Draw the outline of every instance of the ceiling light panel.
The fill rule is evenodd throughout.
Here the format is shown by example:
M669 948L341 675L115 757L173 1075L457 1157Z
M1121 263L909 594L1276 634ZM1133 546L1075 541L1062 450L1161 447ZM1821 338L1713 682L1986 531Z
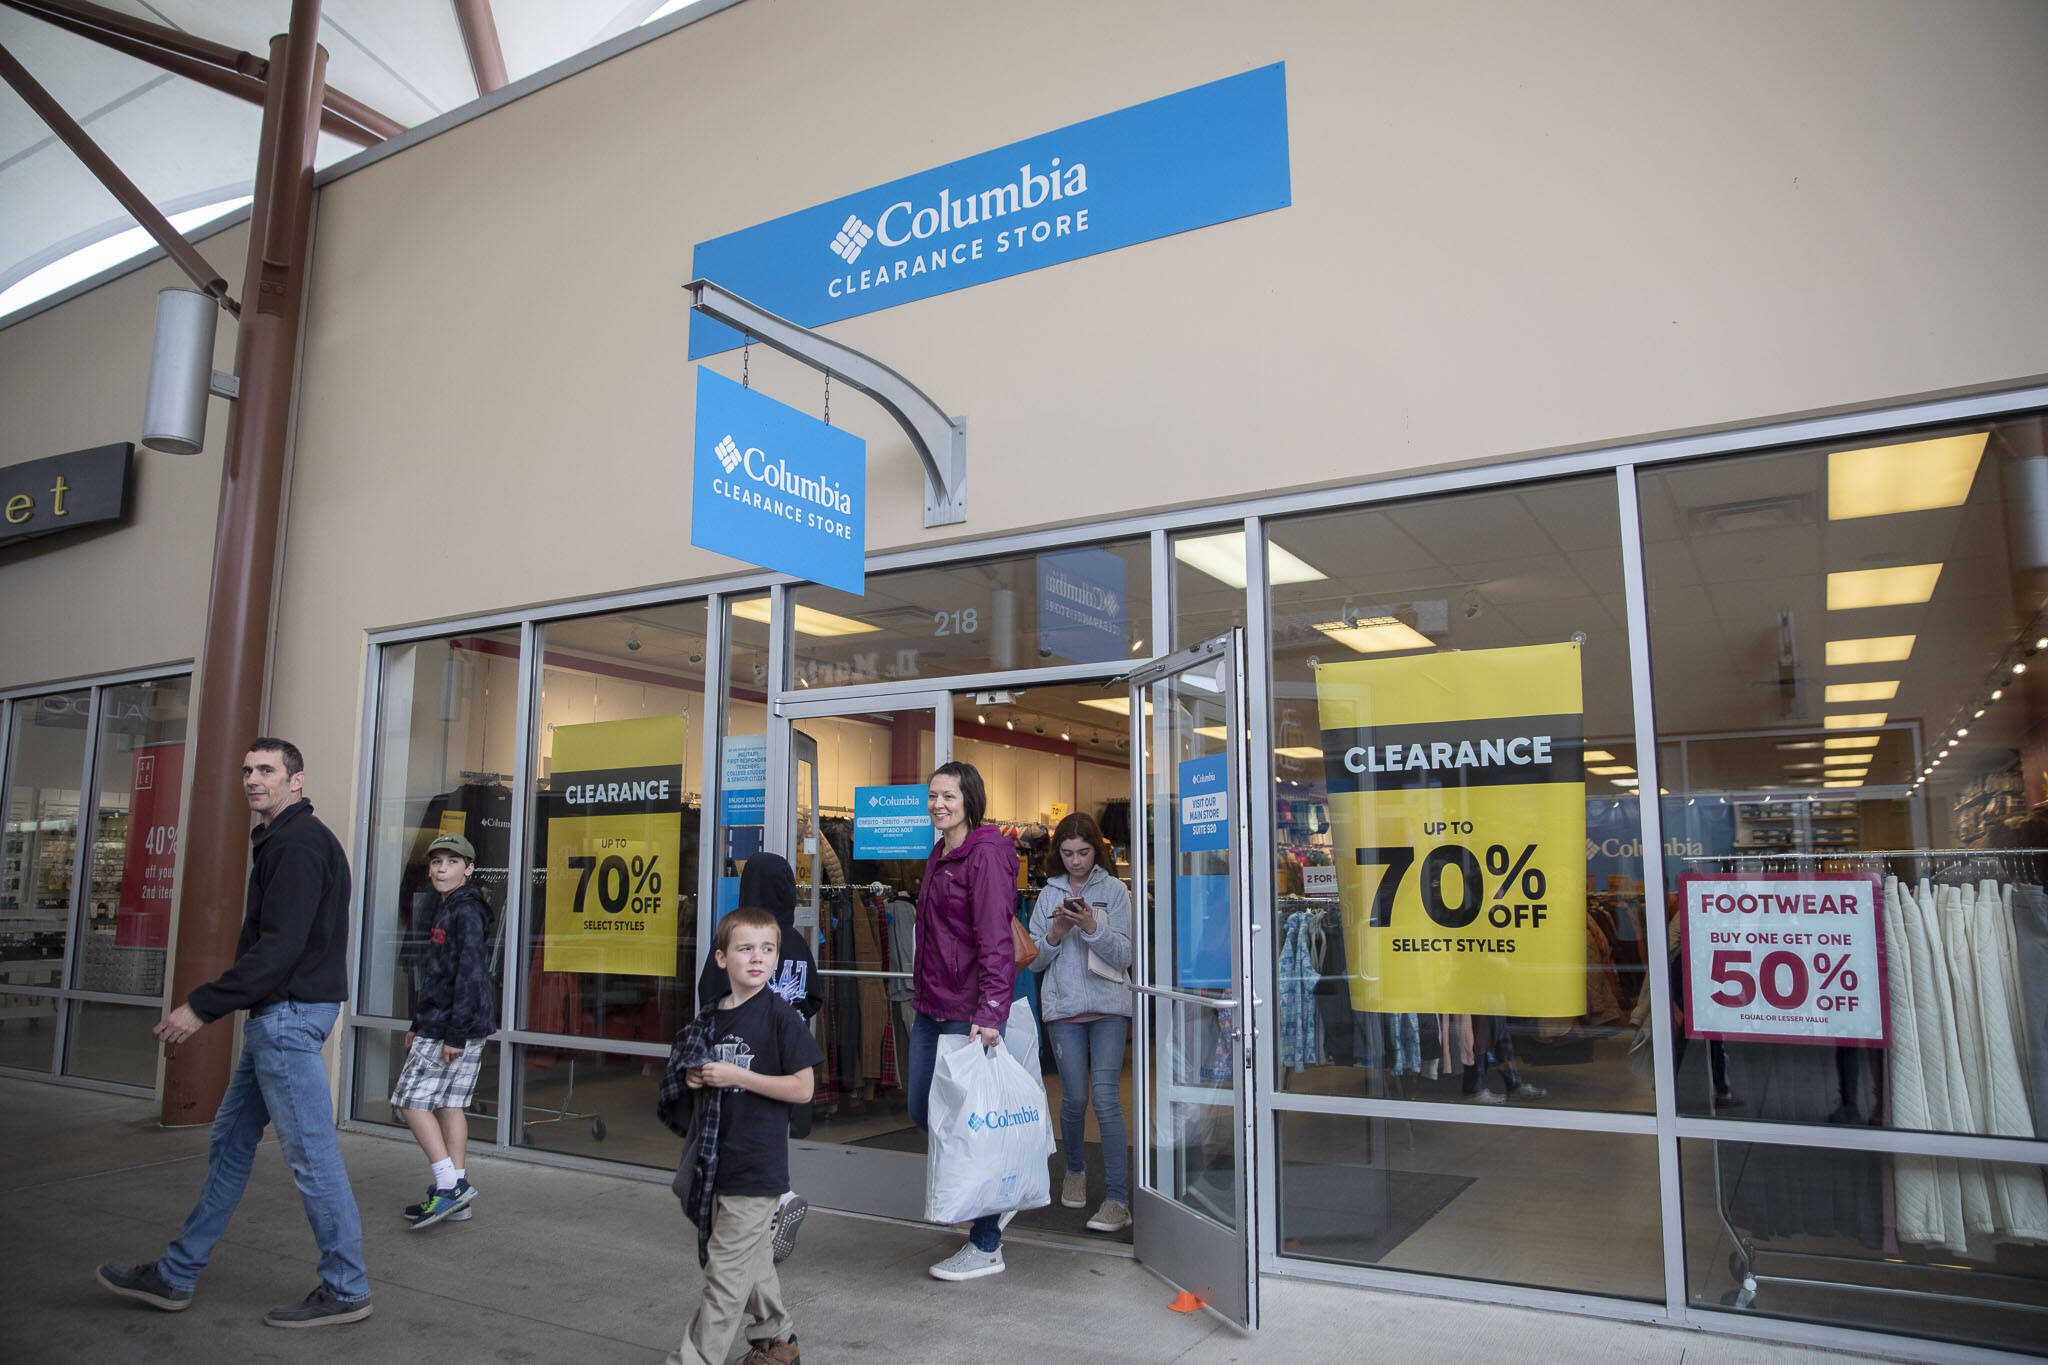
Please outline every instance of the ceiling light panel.
M1406 624L1391 617L1362 618L1354 625L1347 625L1340 621L1316 624L1314 628L1334 640L1359 653L1379 653L1409 650L1435 649L1432 639Z
M1174 541L1174 555L1177 560L1235 589L1242 590L1247 586L1247 576L1244 532L1240 530L1205 536L1180 538ZM1268 574L1272 586L1325 580L1325 574L1269 539L1267 544Z
M1827 576L1826 603L1828 611L1838 611L1925 603L1931 599L1943 565L1936 562L1876 569L1831 572Z
M1908 660L1917 636L1899 635L1828 641L1825 646L1825 663L1832 667L1879 663L1902 662Z
M1831 453L1828 462L1828 519L1842 520L1959 506L1967 500L1989 433L1980 432L1945 438Z
M1870 713L1851 713L1827 716L1823 723L1825 729L1874 729L1883 726L1888 718L1888 712L1872 712Z
M1824 748L1828 750L1850 750L1875 748L1881 741L1881 736L1847 736L1829 737L1824 742Z
M1830 705L1894 700L1900 685L1897 680L1886 680L1854 683L1828 684L1825 689L1825 702Z

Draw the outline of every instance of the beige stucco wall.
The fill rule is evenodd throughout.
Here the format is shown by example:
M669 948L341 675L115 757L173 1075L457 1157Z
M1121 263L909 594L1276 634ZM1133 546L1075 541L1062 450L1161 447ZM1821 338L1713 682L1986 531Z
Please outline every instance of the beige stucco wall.
M349 804L366 630L720 574L741 566L687 545L692 384L682 295L694 241L1273 60L1288 62L1292 207L834 324L829 334L889 361L971 424L969 537L1084 518L2018 380L2048 373L2048 278L2038 248L2048 200L2048 7L2031 0L1726 0L1713 6L1565 0L1543 6L1335 0L1260 3L751 0L334 182L321 191L273 687L272 726L303 742L329 812ZM218 438L198 461L144 457L136 526L0 563L6 679L61 676L197 651L218 468ZM8 458L26 458L133 433L158 266L0 334ZM833 417L870 439L871 547L925 544L916 465L900 435L861 397L840 393ZM756 351L755 381L786 402L816 404L816 378Z
M0 687L25 686L197 657L203 634L228 406L218 400L209 404L206 447L196 456L162 455L137 447L132 469L129 519L0 548ZM137 438L146 391L158 289L191 285L175 267L162 260L0 331L0 466ZM205 240L199 249L219 270L238 279L247 247L246 226L236 226ZM231 370L234 320L225 318L216 335L216 368Z

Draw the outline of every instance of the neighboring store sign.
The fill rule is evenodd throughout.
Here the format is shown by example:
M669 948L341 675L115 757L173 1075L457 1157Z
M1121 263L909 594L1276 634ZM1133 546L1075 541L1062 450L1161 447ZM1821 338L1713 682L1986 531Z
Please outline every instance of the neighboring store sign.
M127 514L133 445L120 442L0 468L0 545L124 518Z
M719 822L728 826L757 826L765 823L766 735L728 736L721 751L719 802Z
M690 543L858 595L864 591L866 446L864 439L831 426L701 367L697 379Z
M792 322L811 327L1285 206L1291 202L1284 65L1274 64L1127 108L696 244L692 272ZM692 315L689 354L693 360L738 347L743 337L726 325Z
M1303 891L1306 896L1335 896L1340 893L1335 867L1319 865L1303 866Z
M128 828L114 937L115 947L161 950L168 947L171 903L177 856L184 742L171 742L146 746L135 752L132 765Z
M1126 569L1124 559L1106 550L1089 548L1040 554L1036 557L1038 641L1040 657L1077 662L1111 662L1126 659L1130 653L1125 589Z
M854 796L853 858L858 859L924 859L930 854L936 836L929 817L925 784L902 785L855 787Z
M1888 1046L1881 886L1876 878L1807 876L1795 873L1690 874L1679 878L1686 963L1686 1030L1688 1037L1872 1047Z
M663 716L554 728L550 788L545 798L546 869L544 971L668 977L677 974L683 765L687 739L687 716Z
M1322 665L1315 674L1353 1009L1383 1012L1417 1011L1555 1018L1582 1015L1586 1009L1585 836L1580 655L1575 643L1420 655Z
M1217 851L1229 848L1229 800L1227 755L1217 754L1178 763L1179 849L1183 852Z

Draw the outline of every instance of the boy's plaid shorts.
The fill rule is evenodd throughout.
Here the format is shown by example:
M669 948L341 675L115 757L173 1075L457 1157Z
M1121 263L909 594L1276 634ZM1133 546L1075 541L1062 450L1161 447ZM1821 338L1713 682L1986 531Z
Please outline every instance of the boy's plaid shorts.
M442 1040L416 1036L389 1101L397 1109L428 1110L468 1107L477 1082L484 1045L483 1039L470 1040L465 1046L461 1057L451 1062L442 1061Z

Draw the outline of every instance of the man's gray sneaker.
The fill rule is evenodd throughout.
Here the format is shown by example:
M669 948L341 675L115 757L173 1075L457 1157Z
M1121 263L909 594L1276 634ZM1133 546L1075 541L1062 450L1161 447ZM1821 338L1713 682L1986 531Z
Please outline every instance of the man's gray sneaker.
M282 1328L301 1328L343 1324L359 1321L371 1315L372 1307L370 1297L352 1301L335 1298L324 1284L310 1293L296 1305L271 1309L263 1318L266 1325Z
M1002 1273L1005 1268L1002 1251L983 1252L975 1247L970 1241L952 1256L928 1269L933 1278L948 1281L964 1281Z
M96 1279L99 1284L113 1293L141 1301L164 1311L178 1312L190 1307L193 1297L192 1291L175 1289L162 1278L154 1263L135 1265L116 1263L103 1263L96 1270Z

